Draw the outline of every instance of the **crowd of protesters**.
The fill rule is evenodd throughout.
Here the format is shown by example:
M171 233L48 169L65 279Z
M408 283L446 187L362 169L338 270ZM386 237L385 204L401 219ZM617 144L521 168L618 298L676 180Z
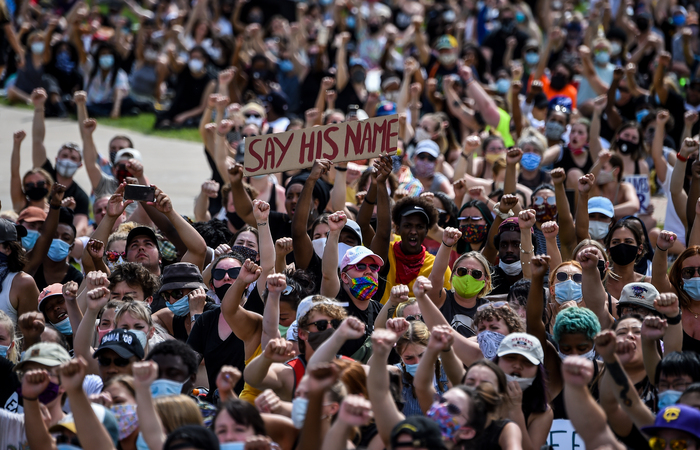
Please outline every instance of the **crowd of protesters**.
M3 198L0 225L0 450L85 449L156 450L484 449L533 450L552 448L691 450L700 448L700 77L699 3L690 1L434 0L185 0L0 2L0 80L10 103L23 102L34 108L31 129L17 131L2 144L10 151L10 199ZM246 138L395 114L398 118L398 151L348 163L319 158L307 169L245 177ZM155 113L157 128L198 127L211 175L192 196L194 210L176 212L156 168L143 166L144 151L168 157L167 149L139 147L138 137L122 134L102 143L92 139L100 118ZM75 117L82 141L45 148L47 117ZM31 147L31 171L19 171ZM85 169L91 187L73 181ZM568 433L570 443L555 443L557 433Z

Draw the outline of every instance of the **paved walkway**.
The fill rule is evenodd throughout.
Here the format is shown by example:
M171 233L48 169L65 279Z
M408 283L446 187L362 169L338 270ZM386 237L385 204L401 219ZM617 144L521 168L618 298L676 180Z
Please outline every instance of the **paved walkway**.
M137 150L141 151L144 160L145 174L149 181L162 189L172 198L175 209L182 214L193 216L194 199L199 192L202 182L212 175L201 144L186 141L149 136L131 131L100 125L99 121L95 134L95 141L99 152L106 157L108 153L108 142L115 134L125 134L131 138ZM14 132L23 129L28 134L21 147L21 175L31 168L31 132L33 112L28 109L0 106L0 168L0 198L3 210L12 208L10 193L10 160ZM82 145L76 121L68 119L47 119L45 144L48 158L53 162L60 146L67 141L75 141ZM86 171L82 167L77 173L75 178L79 185L90 195L91 187Z

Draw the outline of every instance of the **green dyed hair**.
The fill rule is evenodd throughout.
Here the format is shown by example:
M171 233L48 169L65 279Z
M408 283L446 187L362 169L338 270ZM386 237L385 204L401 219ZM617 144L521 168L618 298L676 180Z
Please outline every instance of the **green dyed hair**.
M581 307L571 307L560 311L556 318L553 330L553 339L558 343L563 334L568 334L581 333L591 340L601 331L600 323L596 316L590 309Z

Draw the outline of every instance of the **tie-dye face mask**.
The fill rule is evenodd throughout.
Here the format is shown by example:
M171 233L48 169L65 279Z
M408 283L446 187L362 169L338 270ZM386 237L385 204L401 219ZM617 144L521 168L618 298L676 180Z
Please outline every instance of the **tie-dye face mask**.
M352 295L359 300L364 301L369 301L374 296L378 289L378 280L370 276L363 276L365 277L351 278L349 288Z

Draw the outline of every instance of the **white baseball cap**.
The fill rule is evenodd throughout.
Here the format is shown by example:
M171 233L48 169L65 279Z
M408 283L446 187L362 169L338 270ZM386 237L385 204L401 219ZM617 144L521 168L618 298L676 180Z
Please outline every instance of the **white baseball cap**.
M500 357L511 354L518 354L524 356L532 363L536 365L542 364L544 359L544 353L540 342L536 337L526 333L512 333L505 336L498 349L497 356Z

